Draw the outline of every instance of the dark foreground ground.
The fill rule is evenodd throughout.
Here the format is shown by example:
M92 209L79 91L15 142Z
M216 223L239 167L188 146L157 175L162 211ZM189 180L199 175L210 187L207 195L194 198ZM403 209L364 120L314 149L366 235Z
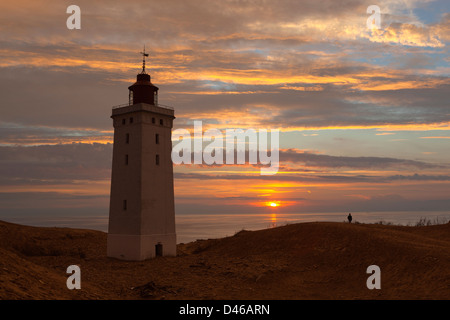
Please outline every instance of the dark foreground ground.
M231 237L211 240L200 240L186 244L178 244L178 257L162 257L142 262L126 262L106 257L106 234L98 231L63 228L47 228L24 226L0 221L0 299L227 299L276 299L288 300L311 299L450 299L450 224L414 227L367 224L355 224L324 222L295 224L258 231L242 231ZM66 270L69 265L78 265L81 269L81 290L68 290L66 284L67 277ZM370 275L365 272L369 265L378 265L381 270L381 290L369 290L365 284Z

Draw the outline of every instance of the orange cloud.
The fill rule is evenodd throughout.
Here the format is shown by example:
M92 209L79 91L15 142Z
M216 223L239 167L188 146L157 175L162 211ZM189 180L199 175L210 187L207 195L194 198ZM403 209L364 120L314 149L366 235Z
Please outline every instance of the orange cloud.
M372 29L369 39L373 42L388 43L395 43L403 45L423 47L444 47L445 45L439 38L441 34L435 33L436 29L425 26L418 26L413 24L401 23L403 24L396 23L384 29Z
M420 139L450 139L450 136L431 136L429 137L420 137Z

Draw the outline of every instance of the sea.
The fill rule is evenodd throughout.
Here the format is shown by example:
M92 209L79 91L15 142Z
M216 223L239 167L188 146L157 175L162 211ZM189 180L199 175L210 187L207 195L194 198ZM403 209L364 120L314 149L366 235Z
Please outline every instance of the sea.
M276 227L295 223L324 221L337 222L347 222L347 213L318 213L284 214L271 213L271 214L176 214L176 230L178 243L186 243L202 239L211 239L232 236L242 230L258 230ZM10 216L4 217L0 216L0 220L26 225L45 227L60 227L90 229L107 232L108 226L108 215L60 216L41 216L24 216L16 217ZM414 226L421 220L435 225L450 222L450 211L417 212L352 212L353 223L379 223L410 226Z

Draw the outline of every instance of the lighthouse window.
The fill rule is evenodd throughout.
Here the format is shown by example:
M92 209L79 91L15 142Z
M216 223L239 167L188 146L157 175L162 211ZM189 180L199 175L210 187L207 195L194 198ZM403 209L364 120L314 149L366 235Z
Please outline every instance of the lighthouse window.
M129 144L129 135L127 132L126 137L126 144Z
M122 119L122 125L125 125L126 121L126 119Z
M127 210L127 200L123 200L123 210Z
M156 165L159 165L160 163L160 158L158 154L156 156Z
M152 124L155 124L155 119L156 118L152 117Z
M157 134L155 135L156 143L157 144L159 144L159 134Z
M130 124L133 123L133 117L132 117L128 120L130 120Z
M163 119L160 119L160 125L163 125Z

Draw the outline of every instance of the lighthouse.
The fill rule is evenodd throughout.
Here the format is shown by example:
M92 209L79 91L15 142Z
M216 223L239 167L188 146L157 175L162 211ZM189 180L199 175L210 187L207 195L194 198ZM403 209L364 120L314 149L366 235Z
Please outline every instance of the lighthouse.
M128 87L129 91L128 104L113 107L111 118L113 119L114 135L109 220L107 242L107 255L118 259L139 261L161 256L176 256L176 242L174 197L171 131L175 117L173 108L158 104L158 87L152 84L150 74L146 73L145 60L148 56L144 47L142 70L137 76L136 82Z

